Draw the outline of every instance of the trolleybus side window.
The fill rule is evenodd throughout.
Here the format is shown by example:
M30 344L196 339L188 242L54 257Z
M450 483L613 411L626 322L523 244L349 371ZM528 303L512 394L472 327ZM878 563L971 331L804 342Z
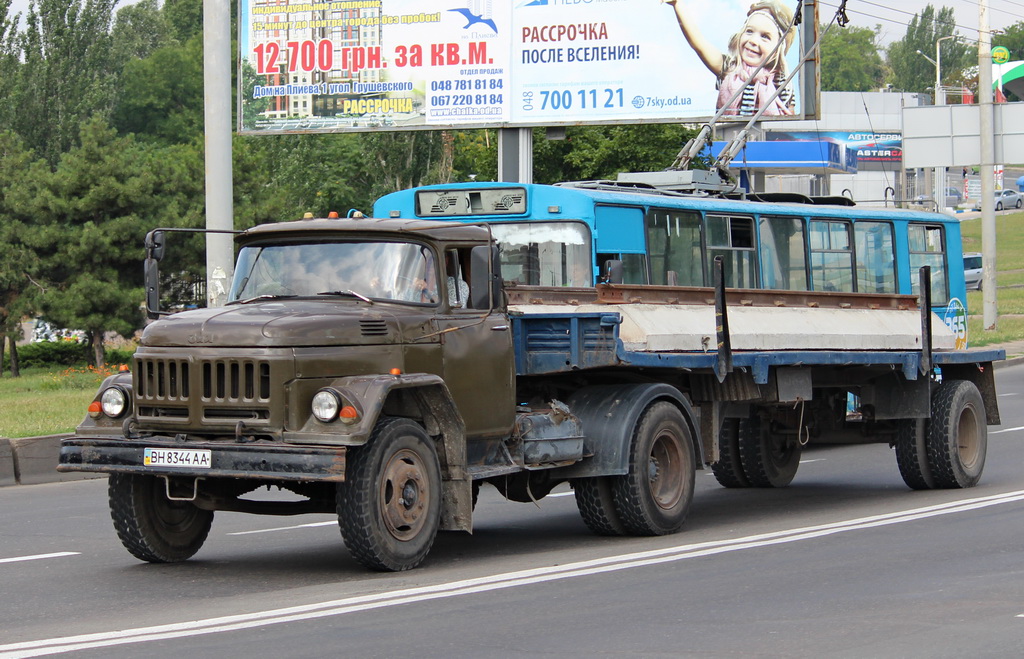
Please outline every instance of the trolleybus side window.
M722 256L726 286L737 288L758 288L755 276L755 248L753 222L752 218L715 215L706 216L707 227L708 281L713 281L712 265L716 256Z
M943 233L943 228L937 225L913 224L908 224L908 237L910 258L912 294L919 294L920 285L918 272L921 267L926 265L931 266L931 301L933 305L945 305L949 300L947 282Z
M810 250L812 285L814 291L831 291L854 292L852 244L850 238L850 224L843 221L812 220L810 224Z
M800 218L762 216L759 220L760 256L762 284L764 289L808 290L805 249L804 221Z
M893 231L892 225L886 222L860 221L854 224L857 280L857 292L891 294L897 291L896 282Z
M651 209L646 218L646 231L648 255L651 271L650 283L656 285L704 286L700 218L698 213L690 211L670 211L663 209Z
M497 223L490 225L494 236L501 247L501 266L502 276L505 281L527 285L589 287L593 285L591 257L590 234L586 225L579 222L545 222L529 223L515 222L511 223Z

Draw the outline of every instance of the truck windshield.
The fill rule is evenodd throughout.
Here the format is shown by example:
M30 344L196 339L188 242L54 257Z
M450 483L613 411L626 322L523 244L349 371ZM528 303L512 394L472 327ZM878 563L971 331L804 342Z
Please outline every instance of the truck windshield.
M346 241L339 242L296 243L246 246L240 250L228 302L242 302L256 298L329 295L347 293L366 298L418 303L437 303L438 279L433 253L423 245L411 243Z
M578 222L536 222L526 223L510 222L491 224L492 232L501 249L501 268L504 281L528 285L551 286L587 287L593 285L592 276L590 238L586 225Z

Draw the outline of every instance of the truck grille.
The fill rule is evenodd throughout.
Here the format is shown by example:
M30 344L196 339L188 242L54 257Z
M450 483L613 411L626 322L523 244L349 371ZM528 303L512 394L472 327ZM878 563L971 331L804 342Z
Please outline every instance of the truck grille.
M233 425L241 420L265 424L270 421L270 400L272 387L271 362L265 359L240 357L191 360L156 357L137 357L135 361L135 381L136 413L141 422L153 422L162 427L181 424L221 426L227 424Z

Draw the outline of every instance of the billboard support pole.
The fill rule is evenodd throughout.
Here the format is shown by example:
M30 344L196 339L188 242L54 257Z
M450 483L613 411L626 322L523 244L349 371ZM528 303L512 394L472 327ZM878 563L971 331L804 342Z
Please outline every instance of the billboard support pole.
M533 149L532 136L533 132L531 128L499 128L498 133L498 181L504 182L533 183Z
M205 162L206 228L215 231L233 230L233 191L231 125L231 16L229 0L203 0ZM206 237L207 303L209 307L222 306L226 301L228 287L233 274L233 248L231 235L226 233L208 233Z

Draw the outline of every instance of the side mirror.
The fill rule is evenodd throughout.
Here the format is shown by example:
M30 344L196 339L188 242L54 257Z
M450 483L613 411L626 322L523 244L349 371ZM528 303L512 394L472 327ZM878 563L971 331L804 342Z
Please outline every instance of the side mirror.
M502 301L503 283L500 273L500 267L499 252L497 246L477 246L472 249L470 263L471 268L470 277L470 291L469 308L484 310L495 308Z
M159 309L159 270L157 260L148 256L144 262L144 279L146 306L147 317L150 319L156 319L162 315Z
M621 260L606 260L604 267L604 274L602 278L603 282L609 284L622 284L624 279L624 268Z
M154 319L166 314L159 309L159 261L163 258L165 251L165 232L155 228L147 234L144 242L146 253L144 264L144 282L147 318Z
M148 233L145 239L146 259L152 259L158 262L163 259L165 250L165 235L163 231L159 230L153 230Z

